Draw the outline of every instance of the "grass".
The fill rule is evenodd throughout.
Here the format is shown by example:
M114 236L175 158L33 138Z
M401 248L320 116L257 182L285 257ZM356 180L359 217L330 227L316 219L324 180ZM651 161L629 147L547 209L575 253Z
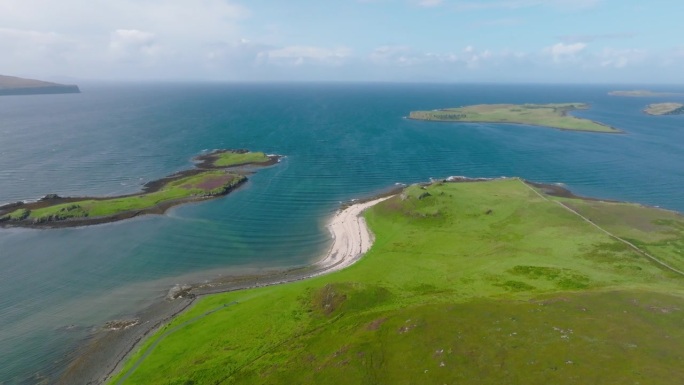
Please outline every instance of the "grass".
M684 114L684 104L678 103L654 103L656 104L651 104L647 106L644 112L651 115L671 115Z
M28 210L24 208L16 210L8 214L10 220L29 220L35 222L44 222L83 218L106 217L132 211L149 209L166 202L182 199L197 198L221 195L244 180L244 176L223 171L206 171L193 175L168 182L159 191L123 197L116 197L109 199L87 199L80 201L58 204L32 210Z
M412 119L449 122L478 122L501 123L514 123L548 127L565 130L585 131L611 133L621 132L609 126L589 120L568 115L570 111L590 108L587 104L579 103L562 103L560 104L526 104L520 105L506 104L477 105L455 108L451 108L429 111L412 111L408 117Z
M125 384L281 384L304 383L337 384L523 384L638 383L678 384L684 376L684 329L681 325L684 308L684 278L661 268L558 205L539 196L518 179L471 183L436 183L426 187L411 186L401 195L379 204L365 214L376 237L375 245L361 261L343 271L304 281L205 297L145 341L110 383L115 384L126 374ZM658 246L663 242L681 243L684 239L684 218L670 212L633 205L623 205L565 199L566 203L591 212L592 219L639 242L660 257ZM145 352L149 354L133 372L128 371ZM667 258L684 260L681 249Z
M219 167L228 167L253 163L264 163L269 161L270 159L264 152L248 152L226 151L217 153L213 165Z

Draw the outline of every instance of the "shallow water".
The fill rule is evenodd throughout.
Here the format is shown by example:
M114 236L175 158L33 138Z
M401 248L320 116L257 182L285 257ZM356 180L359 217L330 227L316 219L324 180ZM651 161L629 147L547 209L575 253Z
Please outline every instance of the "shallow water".
M323 225L342 200L370 196L397 183L410 183L452 175L479 177L518 176L541 182L564 183L577 194L630 201L684 211L684 116L651 117L640 112L646 104L662 101L682 101L683 97L655 98L608 97L608 90L641 88L645 86L414 85L384 84L164 84L124 85L82 84L83 94L10 97L0 98L0 203L38 198L50 192L62 195L116 195L136 191L146 182L192 166L190 159L203 151L218 148L246 148L287 155L280 164L257 172L247 185L223 199L176 207L167 214L84 228L49 230L3 229L0 234L0 381L11 383L59 368L61 355L103 321L132 313L164 294L173 283L207 279L221 273L305 264L318 256L331 242ZM517 125L428 123L403 119L410 110L439 108L481 103L591 102L593 109L576 113L625 130L625 135L580 133ZM658 91L681 91L659 87L649 87Z

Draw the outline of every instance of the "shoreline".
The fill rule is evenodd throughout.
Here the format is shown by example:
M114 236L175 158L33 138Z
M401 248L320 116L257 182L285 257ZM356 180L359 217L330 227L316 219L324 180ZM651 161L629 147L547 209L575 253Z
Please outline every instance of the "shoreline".
M167 296L136 315L136 320L116 320L121 322L132 321L138 322L135 326L116 330L105 331L104 327L86 339L83 344L69 355L67 368L59 374L57 384L103 384L121 369L125 360L144 338L152 334L179 313L191 307L198 298L207 295L274 285L304 280L343 269L357 262L370 248L374 241L373 235L360 214L368 208L398 194L399 188L394 188L371 198L342 203L325 226L330 232L334 241L322 258L309 265L269 271L262 273L221 277L206 283L172 287ZM587 197L576 195L566 187L549 183L538 183L521 178L522 182L539 189L546 195L580 199L589 201L620 202L615 200ZM487 178L472 178L461 176L451 176L447 178L436 179L429 183L440 181L444 183L471 183L508 178L509 177Z
M35 201L22 201L0 205L0 218L18 209L33 210L63 204L89 200L100 201L136 197L160 191L169 183L213 170L228 170L244 177L243 179L220 194L208 196L192 196L165 201L152 206L140 209L124 211L111 215L96 217L87 217L41 222L25 220L0 220L0 228L15 228L46 229L80 227L110 223L133 218L142 215L163 214L173 207L192 202L198 202L215 199L228 195L248 181L247 175L253 172L242 170L231 171L238 168L250 166L265 167L277 164L283 156L279 155L268 155L268 161L262 162L249 162L225 166L216 166L214 162L220 154L227 152L243 153L248 151L242 149L238 150L218 150L192 158L196 166L192 169L179 171L167 176L145 183L139 192L115 196L95 197L88 196L76 197L62 197L56 194L48 194Z
M310 265L266 272L262 274L244 275L222 277L206 283L174 286L165 297L137 314L134 319L110 321L111 322L134 323L134 325L113 330L103 327L85 340L65 361L69 362L63 372L58 374L57 384L104 384L121 369L126 359L145 338L173 319L178 314L192 306L198 298L208 295L275 285L308 279L343 269L357 262L372 246L374 237L361 214L370 207L394 196L388 193L381 197L377 197L347 205L343 205L333 215L326 226L333 239L333 243L323 257Z
M493 124L516 125L528 126L535 127L548 128L561 131L578 132L596 134L626 134L626 132L622 130L604 123L599 122L589 119L585 119L597 124L614 130L616 131L597 131L574 129L556 127L545 125L529 123L512 122L490 121L459 120L437 120L413 118L406 116L405 118L410 120L419 121L439 123L467 123L471 124L484 123Z

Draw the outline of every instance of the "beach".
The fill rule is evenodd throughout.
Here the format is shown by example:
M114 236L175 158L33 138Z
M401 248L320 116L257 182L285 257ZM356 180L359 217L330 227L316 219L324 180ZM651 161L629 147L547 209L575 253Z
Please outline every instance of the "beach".
M134 319L113 321L107 324L131 324L132 326L117 328L111 328L106 325L73 354L70 364L60 378L58 384L103 384L121 368L126 358L144 338L150 335L178 314L193 305L196 300L206 295L285 283L307 279L343 269L355 263L371 248L374 238L361 214L367 209L394 196L390 195L372 200L355 203L338 210L325 227L329 229L334 242L324 256L309 266L254 275L224 277L204 284L193 284L172 288L166 298L137 315Z

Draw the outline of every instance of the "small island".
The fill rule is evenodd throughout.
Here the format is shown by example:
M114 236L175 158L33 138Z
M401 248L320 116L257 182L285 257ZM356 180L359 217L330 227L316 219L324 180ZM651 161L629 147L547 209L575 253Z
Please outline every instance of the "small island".
M684 104L678 103L655 103L647 106L644 110L646 114L658 116L663 115L680 115L684 114Z
M656 92L648 90L627 90L621 91L610 91L608 94L611 96L636 97L652 97L675 96L680 96L684 95L684 94L680 93L662 92Z
M520 105L510 104L486 104L426 111L412 111L408 119L447 122L496 123L521 124L548 127L563 130L584 131L606 133L620 133L620 130L598 122L569 115L568 112L576 110L586 110L590 106L585 103L559 103L555 104L524 104Z
M31 79L26 79L17 77L0 75L0 95L25 95L48 94L80 93L80 88L76 85L67 85Z
M274 155L267 155L262 152L252 152L245 150L218 150L195 158L196 165L194 169L179 172L170 176L144 184L142 192L128 195L111 197L61 197L55 194L49 194L37 201L29 203L19 202L0 206L0 227L20 227L43 228L72 227L113 222L146 214L161 214L170 208L184 203L211 199L228 194L247 180L246 172L234 169L240 166L254 165L259 166L267 166L277 163L281 157Z

